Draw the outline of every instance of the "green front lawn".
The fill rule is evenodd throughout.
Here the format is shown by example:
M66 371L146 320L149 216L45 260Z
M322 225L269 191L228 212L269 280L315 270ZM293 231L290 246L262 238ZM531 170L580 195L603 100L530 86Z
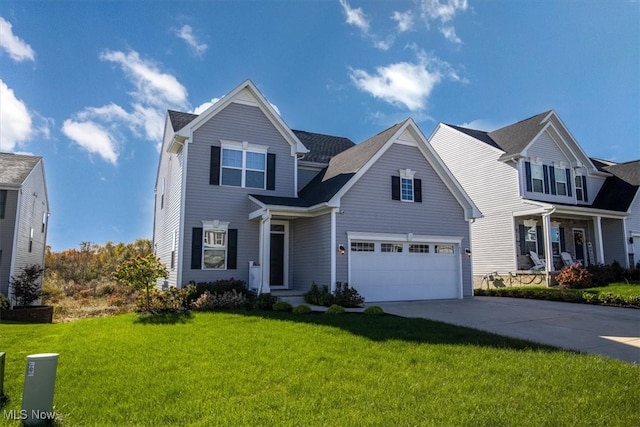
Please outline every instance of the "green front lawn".
M132 314L51 325L0 324L0 350L7 353L5 389L11 400L1 411L19 410L27 355L45 352L60 352L54 403L64 426L258 425L379 426L425 425L480 426L600 425L621 426L640 425L637 403L640 399L640 366L601 357L568 352L431 321L387 316L268 313L252 311L239 313L197 313L192 315L140 318ZM20 425L2 418L1 425Z

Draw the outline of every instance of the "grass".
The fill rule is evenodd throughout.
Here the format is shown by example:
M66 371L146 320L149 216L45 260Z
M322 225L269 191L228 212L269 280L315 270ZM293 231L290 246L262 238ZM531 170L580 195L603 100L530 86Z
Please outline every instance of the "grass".
M584 292L590 293L596 295L604 294L609 293L616 295L627 297L640 297L640 283L636 284L618 283L614 283L604 287L599 287L584 289Z
M640 366L592 355L578 354L422 319L346 314L337 316L250 311L239 313L204 313L142 317L131 314L48 325L0 324L0 348L7 353L5 389L11 400L2 410L20 409L26 355L43 352L60 352L54 404L64 426L253 425L317 425L348 426L361 425L514 426L599 425L622 426L640 425L637 403L640 399Z

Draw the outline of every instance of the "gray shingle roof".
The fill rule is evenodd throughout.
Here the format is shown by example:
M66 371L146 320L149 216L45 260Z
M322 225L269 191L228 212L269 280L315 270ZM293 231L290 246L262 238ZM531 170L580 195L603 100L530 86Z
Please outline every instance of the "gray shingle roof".
M168 111L169 118L173 128L174 132L177 132L183 128L189 123L199 116L195 114L181 112L170 110Z
M329 163L330 159L341 152L353 147L356 144L348 138L327 135L298 130L292 130L294 133L309 151L303 158L304 161L319 163Z
M615 175L606 179L598 194L593 202L592 206L596 208L625 212L628 210L636 195L640 188L640 160L633 161L619 164L611 164L607 165L608 162L604 162L593 159L594 163L598 162L599 166L604 165L601 169Z
M21 155L9 153L0 153L0 184L17 185L21 185L33 169L42 158L43 157L35 156Z

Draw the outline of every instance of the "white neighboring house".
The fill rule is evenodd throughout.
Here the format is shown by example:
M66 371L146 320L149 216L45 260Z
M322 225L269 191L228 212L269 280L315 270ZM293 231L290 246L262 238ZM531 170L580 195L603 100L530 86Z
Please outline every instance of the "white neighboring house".
M49 206L43 161L42 157L4 153L0 153L0 293L10 298L10 278L20 273L22 269L28 265L37 264L44 267L49 211Z
M483 214L472 224L472 244L474 279L476 286L484 275L497 271L501 273L529 270L533 265L529 253L535 251L541 258L552 261L546 263L546 273L563 268L560 252L569 252L574 259L583 264L608 264L616 261L627 267L638 262L640 255L640 199L638 190L640 183L640 161L618 164L590 159L556 113L551 110L491 132L487 132L440 123L430 137L430 143Z

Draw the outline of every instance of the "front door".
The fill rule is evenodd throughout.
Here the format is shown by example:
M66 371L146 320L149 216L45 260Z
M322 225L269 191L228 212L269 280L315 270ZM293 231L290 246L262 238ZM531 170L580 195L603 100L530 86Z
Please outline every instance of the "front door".
M586 266L587 264L585 246L585 233L584 229L573 229L574 244L575 250L575 256L576 262L579 262L582 266Z
M270 244L270 287L288 287L287 268L287 258L288 254L287 241L288 224L283 222L282 223L273 221L271 225Z

